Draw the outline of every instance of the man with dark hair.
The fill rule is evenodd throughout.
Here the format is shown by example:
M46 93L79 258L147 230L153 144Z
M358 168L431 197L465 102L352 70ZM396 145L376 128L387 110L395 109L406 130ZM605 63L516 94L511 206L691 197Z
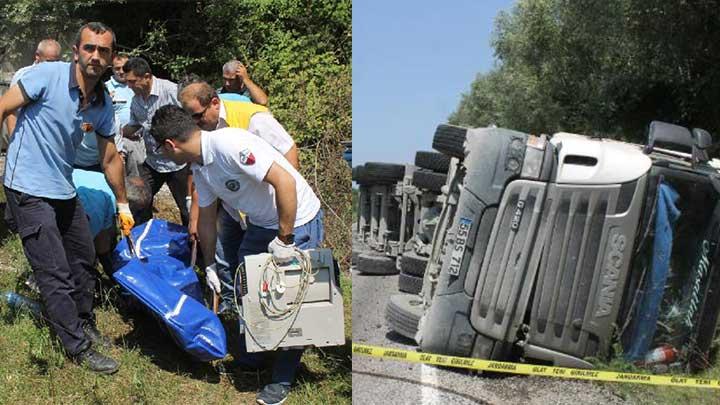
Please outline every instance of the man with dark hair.
M248 102L220 99L214 89L204 81L189 83L180 90L179 97L185 111L189 113L201 129L209 131L229 127L245 129L263 139L288 160L295 169L299 169L298 150L292 138L266 107ZM208 282L222 298L219 312L224 313L234 308L234 299L233 282L239 261L237 250L241 243L244 233L243 222L239 213L224 203L218 213L218 232L217 249L215 257L217 274L207 273ZM197 231L197 215L191 215L189 230L192 237Z
M135 92L131 106L130 120L123 130L123 135L133 141L142 139L145 145L146 155L140 174L151 189L154 198L164 183L167 183L180 212L182 224L187 226L189 221L187 203L190 198L190 191L188 186L192 181L189 169L185 163L178 164L164 157L158 149L158 145L150 134L150 124L154 114L161 107L165 105L179 105L177 98L177 85L173 82L155 77L147 61L139 56L128 59L123 68L127 85ZM152 218L152 207L150 207L138 218L139 222L144 222Z
M262 139L240 128L224 128L210 132L202 131L185 111L175 106L165 106L158 110L153 119L151 132L165 155L174 161L191 163L200 205L198 235L203 255L206 259L207 271L214 271L212 260L215 253L217 203L219 199L231 208L247 213L248 225L237 254L242 262L246 256L267 252L271 253L276 263L287 264L297 258L300 253L298 249L319 248L324 232L320 202L307 182L281 154ZM277 351L273 371L272 383L264 387L256 399L261 404L281 404L287 396L302 354L302 350ZM260 358L243 352L240 361L251 365Z
M73 51L73 63L44 63L28 71L0 100L0 120L9 112L22 107L18 117L16 132L10 143L6 164L4 184L7 201L6 218L20 235L26 256L33 270L44 304L47 319L69 356L99 373L112 373L118 370L118 363L94 349L106 341L97 330L93 314L94 272L95 249L87 218L71 179L76 147L85 132L95 131L105 177L116 198L122 233L127 236L134 223L125 192L122 161L113 142L114 113L101 79L112 59L115 43L113 30L101 23L88 23L80 28Z
M225 63L222 70L224 86L219 89L222 98L235 101L251 101L254 103L267 106L268 102L268 97L262 88L252 81L244 64L237 60L233 59Z

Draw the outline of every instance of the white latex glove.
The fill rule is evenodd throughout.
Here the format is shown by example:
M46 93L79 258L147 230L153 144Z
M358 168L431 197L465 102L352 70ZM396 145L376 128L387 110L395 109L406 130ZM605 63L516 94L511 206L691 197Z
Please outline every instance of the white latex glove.
M186 207L188 214L189 215L191 211L192 201L192 196L186 196L185 203L186 203Z
M285 245L278 237L275 237L268 246L268 252L272 255L275 262L279 265L286 265L290 264L297 259L298 254L295 248L295 243Z
M206 274L206 282L208 285L216 294L220 294L221 290L221 286L216 270L216 264L208 265L205 270Z

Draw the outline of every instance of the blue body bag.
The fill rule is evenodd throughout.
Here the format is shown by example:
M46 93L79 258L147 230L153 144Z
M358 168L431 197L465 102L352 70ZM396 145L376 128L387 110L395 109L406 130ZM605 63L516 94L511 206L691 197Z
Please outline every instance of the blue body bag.
M171 336L180 347L198 360L209 361L225 357L227 351L225 331L218 317L202 304L202 291L195 272L189 265L190 257L186 228L160 220L154 219L133 229L131 233L137 253L143 260L133 257L129 250L125 239L120 242L113 253L113 260L116 270L113 274L115 280L152 312L159 321L166 326Z

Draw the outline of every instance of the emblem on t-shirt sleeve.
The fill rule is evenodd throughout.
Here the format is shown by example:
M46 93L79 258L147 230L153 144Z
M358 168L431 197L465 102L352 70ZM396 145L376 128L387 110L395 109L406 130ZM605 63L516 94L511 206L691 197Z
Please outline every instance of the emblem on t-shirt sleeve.
M80 127L82 131L88 133L93 131L94 130L94 126L89 122L83 122Z
M255 158L253 154L248 148L242 150L239 154L240 158L240 162L244 165L253 165L255 162Z
M239 189L240 185L238 181L234 179L232 179L225 182L225 185L227 189L233 192L237 191Z

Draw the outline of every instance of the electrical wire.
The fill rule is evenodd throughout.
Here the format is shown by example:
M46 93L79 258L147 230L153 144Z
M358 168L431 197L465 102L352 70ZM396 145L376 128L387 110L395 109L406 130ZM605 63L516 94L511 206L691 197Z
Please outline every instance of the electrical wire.
M238 301L237 290L240 271L236 271L233 284L234 303L238 314L245 326L245 331L259 347L266 351L275 351L285 339L296 322L313 277L318 272L313 272L312 262L307 252L294 247L301 271L299 283L291 287L297 287L297 293L294 300L283 308L277 303L281 303L275 293L277 286L283 285L286 292L288 286L284 285L284 267L277 264L271 254L263 266L257 292L259 294L267 288L267 295L258 297L267 318L273 321L291 320L284 325L269 330L274 331L286 328L281 338L273 345L265 345L256 338L253 329L259 325L249 323L242 313L242 308ZM244 263L237 267L244 266ZM279 292L280 296L285 295Z

